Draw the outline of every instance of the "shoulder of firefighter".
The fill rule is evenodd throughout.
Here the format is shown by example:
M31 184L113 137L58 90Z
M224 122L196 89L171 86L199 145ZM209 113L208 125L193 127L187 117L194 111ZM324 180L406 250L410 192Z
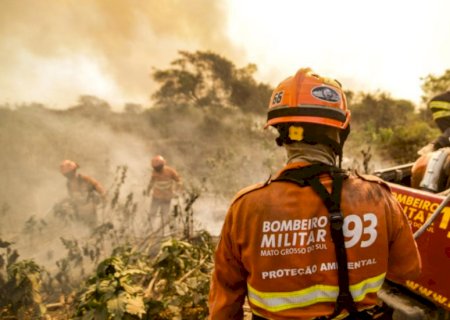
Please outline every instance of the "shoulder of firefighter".
M160 180L173 180L177 182L179 182L181 179L180 175L178 174L176 170L166 165L162 170L161 172L155 171L153 171L151 178L151 180L157 181Z
M179 182L181 179L180 175L178 173L174 168L166 166L166 168L168 171L172 179L176 181L177 182Z
M90 185L98 194L100 196L103 198L106 196L106 191L100 182L99 182L95 179L89 176L81 174L79 174L79 178L81 179Z
M434 145L433 146L433 150L430 151L433 151L441 148L450 147L450 128L448 128L430 144Z
M361 174L357 171L355 171L355 175L359 178L367 182L370 182L378 184L390 192L391 190L391 189L387 183L384 180L377 176L368 174Z
M253 192L251 191L257 190L264 187L266 184L270 182L270 180L264 183L257 183L249 186L240 190L233 198L231 202L232 203L233 203L241 197L248 193Z
M332 314L339 290L337 266L333 242L331 238L328 211L319 196L308 186L302 187L287 181L276 181L276 176L272 180L243 189L235 196L225 218L219 243L215 253L215 268L213 272L209 297L210 319L236 319L241 317L246 296L253 313L264 318L283 318L310 319ZM420 256L407 219L396 199L392 196L386 183L374 176L352 174L342 183L341 210L344 217L343 229L346 242L350 290L358 310L373 306L377 303L377 292L381 287L386 277L400 281L417 278L421 269ZM327 175L321 175L320 180L327 190L331 190L332 179Z
M170 198L175 195L174 192L179 192L182 188L182 180L180 176L176 171L176 170L168 166L164 166L163 170L161 172L153 171L149 184L145 192L146 195L149 195L151 190L153 190L153 196Z

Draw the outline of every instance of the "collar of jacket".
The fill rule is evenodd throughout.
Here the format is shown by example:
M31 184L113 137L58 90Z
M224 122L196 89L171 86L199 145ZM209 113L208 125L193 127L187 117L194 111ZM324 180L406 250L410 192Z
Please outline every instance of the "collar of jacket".
M284 147L287 153L287 163L298 162L305 161L303 162L317 163L321 163L331 165L336 165L336 156L331 148L322 144L314 144L314 145L302 142L294 142L290 144L284 144Z
M293 162L289 163L283 168L270 177L269 178L264 185L270 184L272 180L273 181L276 180L282 173L288 170L306 167L307 166L312 165L312 163L305 161L296 161L298 162ZM319 175L321 177L328 176L327 172Z
M304 161L299 161L297 162L292 162L287 164L284 168L280 170L272 176L271 180L274 180L278 178L281 174L282 173L287 170L299 168L305 167L311 165L311 163Z

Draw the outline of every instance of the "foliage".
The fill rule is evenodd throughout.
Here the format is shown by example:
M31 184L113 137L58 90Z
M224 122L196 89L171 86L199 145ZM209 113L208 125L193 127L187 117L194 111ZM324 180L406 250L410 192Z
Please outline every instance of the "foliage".
M102 122L105 118L107 119L111 112L111 108L109 103L97 97L89 95L81 95L78 100L78 104L68 109L68 112L72 114L82 115L83 117L93 119L93 120Z
M0 240L0 248L6 250L0 254L0 317L13 315L20 319L34 318L36 319L42 317L46 312L46 308L43 303L40 290L41 286L43 269L31 260L26 260L18 261L19 256L16 250L10 249L11 243Z
M84 240L80 239L70 239L60 238L67 251L66 256L55 262L58 268L57 272L53 275L52 282L47 289L52 291L54 297L56 292L66 297L71 297L79 289L79 285L86 279L96 265L98 270L106 270L103 266L106 262L99 264L99 260L109 254L112 246L118 246L116 251L121 249L119 240L123 232L124 228L117 228L122 231L118 231L111 223L106 223L97 227L88 239Z
M355 127L370 127L376 131L382 128L391 128L397 126L403 126L409 124L414 114L415 109L413 104L411 102L404 100L395 100L385 93L379 93L375 94L367 93L362 93L359 97L355 98L355 103L351 105L352 117L352 122Z
M365 155L366 161L368 155L364 153L370 147L383 158L395 163L400 164L416 160L418 150L432 140L436 133L435 130L422 120L422 114L416 111L412 103L404 100L396 100L384 93L372 94L368 93L364 93L357 96L353 96L352 100L354 104L350 106L352 111L352 133L349 138L348 148L360 148L359 151ZM369 166L366 162L365 167Z
M444 92L450 90L450 69L447 69L442 75L438 76L430 74L425 77L421 79L423 81L421 87L423 92L422 99L423 102L428 102L432 97L436 95Z
M207 299L209 288L209 279L212 263L213 242L210 235L203 231L189 242L175 239L171 239L161 244L160 251L153 259L128 247L117 248L111 257L104 260L98 265L96 274L88 280L85 287L78 293L76 303L75 319L158 319L162 320L175 319L205 319L208 313L207 304Z
M380 144L383 149L384 145L384 150L387 157L391 158L394 162L402 164L414 161L418 158L417 152L437 135L434 131L430 129L426 123L420 122L413 122L408 127L404 126L400 126L396 127L392 130L386 129L381 134L382 138ZM389 130L389 134L385 132Z
M148 306L159 306L163 311L158 310L160 319L206 319L208 312L207 303L209 288L210 273L212 269L213 242L211 237L205 230L189 242L171 239L161 245L161 249L153 264L154 273L151 282L147 289L149 296ZM149 319L153 319L158 313L149 308Z
M174 105L219 108L235 106L246 112L262 112L265 108L271 93L271 88L263 84L257 84L252 75L257 71L256 65L250 64L243 68L239 69L230 61L220 55L207 51L198 51L194 53L179 51L180 57L172 62L172 68L167 70L154 70L153 75L154 80L160 84L160 88L152 95L157 104L170 107Z
M131 248L117 248L113 256L104 260L98 265L96 274L87 281L86 285L78 295L76 304L75 319L141 319L145 313L144 296L141 284L149 270L145 262L145 258L131 251Z

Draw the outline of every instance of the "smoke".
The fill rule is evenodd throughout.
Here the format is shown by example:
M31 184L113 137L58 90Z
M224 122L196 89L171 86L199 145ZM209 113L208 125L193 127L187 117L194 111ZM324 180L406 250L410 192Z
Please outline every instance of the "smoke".
M203 0L184 1L180 0L161 1L155 0L139 1L101 0L34 1L14 0L5 0L0 3L0 85L0 103L12 103L32 101L46 103L59 108L73 102L79 94L91 94L116 103L134 102L143 103L149 100L153 85L150 75L152 68L164 68L177 54L178 50L211 50L225 55L233 60L237 59L241 56L233 47L225 34L227 23L223 2Z
M108 191L108 202L114 192L113 183L117 175L117 168L127 166L126 180L121 189L120 201L124 202L124 197L134 192L136 201L142 201L140 197L149 179L149 157L153 152L150 146L140 137L114 130L105 124L74 115L68 112L60 113L34 106L14 110L0 109L0 144L2 151L0 158L0 172L2 179L0 186L0 238L13 241L22 257L33 258L42 264L49 263L52 267L55 258L65 253L59 238L87 238L90 231L84 225L60 226L54 210L55 205L67 197L66 179L59 171L59 164L64 159L74 160L80 165L79 172L98 180ZM53 260L46 257L49 253L53 254ZM112 221L120 217L107 217Z
M53 110L37 105L26 105L12 109L0 107L0 189L0 238L14 243L22 258L31 258L48 268L55 268L54 262L65 255L66 251L60 239L88 239L91 231L80 223L62 225L54 210L67 196L66 179L59 171L59 165L63 159L71 159L80 165L78 171L99 181L107 190L107 209L98 212L99 223L112 222L117 230L123 227L134 228L134 235L142 237L147 221L151 218L155 228L159 222L159 217L149 217L150 198L142 195L149 182L151 172L150 159L157 154L163 154L170 166L176 169L181 176L187 193L196 189L201 196L193 205L196 230L205 229L215 235L219 234L226 211L232 197L240 188L266 179L269 173L268 166L261 160L267 157L265 149L260 146L259 136L253 136L239 114L222 116L223 122L211 122L211 117L196 109L179 114L175 109L152 109L143 113L112 112L98 98L91 98L68 110ZM111 203L116 193L117 178L121 176L120 169L126 167L126 177L120 187L119 204L124 205L130 195L137 206L131 225L124 220L124 210L112 209Z

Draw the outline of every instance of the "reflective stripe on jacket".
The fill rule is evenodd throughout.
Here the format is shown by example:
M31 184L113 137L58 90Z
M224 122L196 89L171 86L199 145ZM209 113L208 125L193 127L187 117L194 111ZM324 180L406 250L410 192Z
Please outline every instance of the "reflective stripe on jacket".
M149 187L153 189L153 197L159 199L170 200L174 195L175 183L179 183L181 179L176 171L172 168L166 165L161 169L163 170L159 172L155 170L153 171Z
M67 181L67 189L70 197L75 201L81 203L96 202L96 200L99 196L101 198L105 196L106 192L102 185L98 181L93 178L89 176L77 173L75 176Z
M210 319L242 319L243 311L242 307L246 296L254 313L269 319L310 319L332 313L338 292L337 264L328 224L328 211L317 194L309 187L301 188L293 183L278 181L246 188L235 197L225 219L220 240L215 255L215 268L213 273L209 300L210 310ZM373 178L351 175L343 184L341 207L344 217L343 227L347 250L350 287L354 299L359 309L371 307L377 302L376 292L380 289L386 274L395 279L403 280L417 277L420 272L420 257L406 217L386 184ZM330 192L331 178L325 174L320 180ZM291 163L282 170L305 166L307 163Z
M248 292L248 298L251 303L265 310L273 312L294 308L309 306L313 305L319 302L335 302L340 288L337 286L321 285L322 284L312 286L301 290L290 292L261 292L253 288L247 284ZM379 275L365 280L349 287L355 302L362 301L366 296L369 293L377 292L381 287L385 278L385 273Z

